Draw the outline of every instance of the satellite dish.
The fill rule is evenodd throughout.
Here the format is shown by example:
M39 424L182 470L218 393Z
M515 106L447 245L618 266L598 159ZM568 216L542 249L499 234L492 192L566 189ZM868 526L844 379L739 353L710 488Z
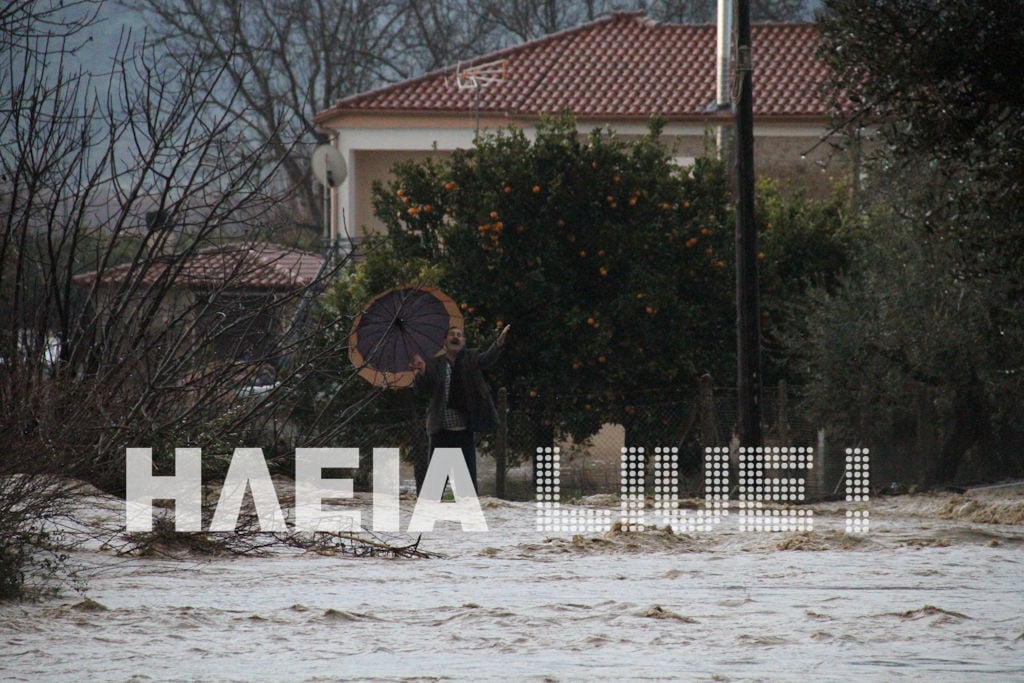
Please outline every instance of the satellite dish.
M318 146L314 151L311 160L313 173L318 180L325 185L332 188L339 186L347 177L347 165L343 156L334 146L327 144Z

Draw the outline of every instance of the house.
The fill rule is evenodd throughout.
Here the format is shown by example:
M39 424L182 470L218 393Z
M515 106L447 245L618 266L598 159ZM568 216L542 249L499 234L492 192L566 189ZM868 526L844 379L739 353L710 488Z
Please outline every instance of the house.
M161 255L75 276L72 284L88 292L103 334L127 338L133 353L161 353L183 333L202 340L204 362L227 362L270 357L279 352L275 347L295 316L303 291L317 280L324 259L320 255L263 242L240 242L221 245L182 254ZM143 344L142 337L149 337L153 340ZM110 320L118 321L116 325L104 324Z
M675 146L673 154L682 165L705 152L708 133L720 132L733 121L730 110L719 107L715 25L658 24L639 13L614 13L601 19L415 78L343 99L314 118L317 125L332 138L349 168L349 182L333 190L332 234L353 240L383 228L371 208L371 183L388 177L395 162L446 154L456 149L471 147L477 132L519 125L529 134L541 116L569 110L576 118L581 133L610 126L622 137L643 135L653 114L665 119L664 139ZM823 168L838 175L845 166L830 157L828 109L817 88L829 75L826 67L815 55L820 40L815 24L760 24L752 27L754 86L755 161L757 172L784 177L820 192L829 184Z

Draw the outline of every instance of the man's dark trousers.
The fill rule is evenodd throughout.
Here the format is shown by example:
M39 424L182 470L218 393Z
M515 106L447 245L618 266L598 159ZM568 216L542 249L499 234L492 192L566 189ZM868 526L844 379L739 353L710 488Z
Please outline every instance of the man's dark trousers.
M417 492L421 491L429 464L430 459L437 448L461 448L470 476L474 490L473 494L476 495L477 483L476 456L473 431L468 430L442 430L429 436L428 443L428 449L429 457L418 457L414 464L414 471L416 482ZM461 491L459 495L465 495Z

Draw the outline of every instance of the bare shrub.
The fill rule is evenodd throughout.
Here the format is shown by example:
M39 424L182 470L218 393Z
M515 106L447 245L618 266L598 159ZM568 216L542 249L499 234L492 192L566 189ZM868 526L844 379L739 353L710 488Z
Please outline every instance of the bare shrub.
M268 158L281 158L277 150L245 136L245 110L224 105L243 96L223 83L222 70L195 59L171 58L126 34L115 52L112 71L99 78L69 66L77 35L91 22L100 3L80 2L44 11L48 3L16 3L3 10L0 32L4 63L0 69L0 98L0 440L5 448L0 471L0 587L4 596L18 595L36 569L47 575L64 560L58 539L45 524L66 515L75 492L52 483L76 477L113 494L123 494L127 446L150 446L157 453L156 473L166 473L175 446L201 446L209 454L207 475L216 476L236 445L260 445L281 470L296 445L318 445L333 428L334 418L313 418L319 429L305 429L292 417L315 371L346 379L344 346L314 345L311 340L339 320L305 313L325 279L339 263L263 242L262 237L290 226L289 193L280 191Z

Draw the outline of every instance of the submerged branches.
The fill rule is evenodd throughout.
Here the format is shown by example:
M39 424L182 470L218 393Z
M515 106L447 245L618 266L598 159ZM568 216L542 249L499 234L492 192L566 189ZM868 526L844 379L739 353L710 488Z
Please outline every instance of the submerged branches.
M177 559L201 557L240 556L262 556L297 551L333 556L402 558L434 558L440 555L420 548L420 536L413 541L388 540L379 534L365 529L348 533L334 532L265 532L260 530L259 520L254 513L241 513L234 532L180 532L175 530L172 518L165 516L155 518L152 531L124 533L105 541L104 546L122 556Z

